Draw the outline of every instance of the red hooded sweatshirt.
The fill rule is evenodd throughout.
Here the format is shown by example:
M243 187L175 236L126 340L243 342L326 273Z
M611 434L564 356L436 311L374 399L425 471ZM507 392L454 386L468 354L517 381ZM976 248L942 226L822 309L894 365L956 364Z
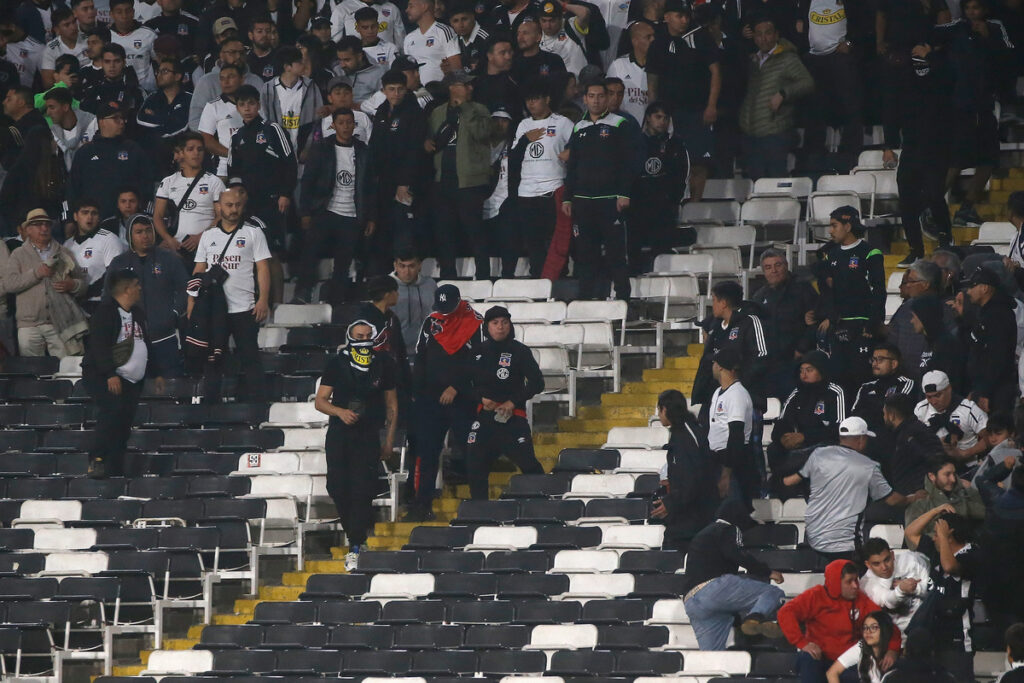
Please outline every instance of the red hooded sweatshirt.
M841 598L841 577L843 568L851 562L844 560L837 560L828 564L825 570L825 583L805 591L779 609L777 616L778 623L788 641L799 650L811 642L820 646L826 659L834 661L844 652L860 640L863 621L868 614L880 609L862 590L854 601ZM895 628L888 650L899 650L901 641L899 630Z

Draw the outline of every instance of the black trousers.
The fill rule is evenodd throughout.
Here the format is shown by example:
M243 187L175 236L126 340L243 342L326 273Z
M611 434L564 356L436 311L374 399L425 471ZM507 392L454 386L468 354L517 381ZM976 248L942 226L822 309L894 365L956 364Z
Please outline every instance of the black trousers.
M330 254L333 258L333 268L330 289L330 303L335 305L345 302L350 289L349 269L361 238L361 231L355 218L339 215L328 211L313 217L310 227L304 234L303 248L296 288L301 292L311 290L316 280L318 261L325 255Z
M235 344L234 353L238 355L243 373L244 387L240 384L236 392L236 397L239 401L254 402L263 402L267 400L264 374L258 343L258 325L250 310L238 313L228 313L226 321L229 333ZM222 365L218 363L207 363L203 379L203 402L221 400L223 373Z
M631 203L629 215L628 241L629 245L628 258L631 272L637 274L651 271L654 257L660 254L670 253L676 242L683 238L676 226L679 206L663 199L652 197L635 197L635 203Z
M435 484L445 437L451 431L450 446L459 447L467 442L467 435L473 416L473 404L464 398L457 397L451 404L444 406L439 403L437 396L431 397L416 395L413 406L414 418L415 449L418 465L416 495L416 503L424 507L429 507L436 491Z
M537 460L535 456L530 427L526 418L514 415L504 424L495 421L493 412L481 411L476 416L467 437L467 478L470 489L471 498L475 500L487 500L489 496L488 477L493 463L500 455L504 455L514 462L524 474L544 474L543 468Z
M412 207L401 204L394 199L395 186L380 186L378 195L376 228L373 235L363 242L361 257L364 262L364 277L389 274L392 270L394 254L411 248L422 254L426 245L421 232L423 223L420 219L420 202L418 196Z
M807 152L820 153L825 152L825 129L828 124L842 123L842 133L840 150L851 155L859 153L863 146L863 93L860 72L855 54L851 52L845 53L834 52L827 55L806 55L805 63L814 80L817 91L813 97L806 98L801 106L807 106L810 119L805 129L804 148Z
M576 196L572 201L573 233L576 245L575 272L579 280L579 299L594 299L605 296L600 291L609 278L614 283L617 299L629 301L630 289L627 255L626 227L623 216L616 210L616 198L587 199Z
M455 259L458 254L457 245L461 237L468 240L476 265L476 279L485 279L490 277L490 264L486 238L482 231L483 217L483 205L487 195L487 188L483 186L456 189L447 184L437 183L434 187L434 224L435 246L442 279L456 279Z
M103 460L106 476L125 476L125 453L138 403L143 387L143 382L133 383L121 378L122 391L118 396L109 392L106 380L97 376L85 375L83 379L89 394L95 402L96 422L94 429L95 440L89 454L91 461Z
M380 439L379 430L359 426L333 425L328 428L325 444L327 472L326 479L326 488L335 505L350 547L364 544L374 520L372 503L375 493L378 489L377 480L379 469Z
M877 340L865 320L841 320L830 328L829 341L831 349L832 372L836 382L841 385L848 396L855 396L861 384L871 379L870 360L872 350Z
M921 150L910 148L904 148L897 173L897 181L899 197L899 210L904 231L912 253L921 256L925 255L921 227L921 217L925 209L929 210L939 232L939 236L948 242L952 236L952 227L945 195L945 178L948 164L944 154L926 153Z
M535 197L516 197L517 213L516 220L506 221L510 237L506 244L522 245L530 263L530 277L540 278L552 236L554 232L557 214L560 209L556 204L554 191L547 195Z

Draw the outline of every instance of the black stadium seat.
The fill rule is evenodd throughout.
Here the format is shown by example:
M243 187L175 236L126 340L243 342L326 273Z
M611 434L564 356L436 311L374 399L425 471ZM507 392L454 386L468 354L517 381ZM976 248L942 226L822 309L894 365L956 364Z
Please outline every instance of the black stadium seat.
M472 542L473 528L465 526L437 527L420 526L413 529L410 535L409 541L403 548L409 550L444 549L459 549Z
M265 648L278 649L305 648L321 648L325 646L331 633L329 627L325 625L299 625L289 624L287 625L277 625L266 628L263 645Z
M186 497L189 480L185 477L141 477L130 480L128 487L128 495L135 498L152 499L180 499Z
M205 627L202 632L199 645L200 649L235 649L258 648L263 642L264 630L262 626L254 624L247 624L243 625L210 625Z
M502 494L502 498L510 499L519 498L544 498L561 495L568 491L572 477L572 473L553 473L545 475L521 474L512 476L506 491Z
M486 573L449 573L436 575L434 590L431 594L432 597L445 598L450 597L485 597L495 595L497 588L497 575Z
M796 670L796 654L792 652L758 652L754 658L751 669L751 673L755 675L766 676L781 676L793 674Z
M40 442L39 435L36 431L30 430L3 430L3 439L0 439L0 447L3 451L20 452L28 452L36 449Z
M531 549L551 549L555 550L593 548L600 544L602 537L602 529L595 526L543 526L538 529L537 542L531 546Z
M499 577L497 597L506 598L544 597L566 593L569 587L569 579L567 575L545 574L512 574Z
M468 551L439 551L423 551L419 552L420 571L433 574L456 573L469 573L482 571L484 563L484 554L480 552ZM414 532L419 529L426 529L455 530L459 528L418 527Z
M417 553L410 551L367 551L360 554L357 572L365 574L382 573L415 573L419 570Z
M584 516L588 518L621 518L627 523L637 523L644 522L649 518L650 506L646 501L639 499L594 499L587 502Z
M743 532L743 545L749 549L758 548L776 548L780 546L795 546L798 542L798 529L796 525L790 524L762 524Z
M302 601L300 602L261 602L256 605L254 611L254 616L250 623L265 625L274 624L304 624L317 622L317 604L310 601Z
M610 449L565 448L560 451L557 462L553 471L558 472L585 473L593 473L613 470L620 465L620 454L618 450Z
M456 517L453 521L453 525L499 525L513 523L518 518L518 503L513 500L465 500L460 503Z
M640 551L626 551L620 556L618 572L635 574L650 573L662 573L671 574L684 568L686 554L675 551L642 550Z
M306 674L312 676L336 675L343 669L343 656L341 652L334 650L289 649L277 652L276 662L273 673L276 676L289 676Z
M99 527L97 531L96 543L94 547L99 550L112 550L116 549L127 550L149 550L157 547L159 543L159 530L155 528L133 528L111 527Z
M397 650L388 650L386 651L355 651L344 654L344 672L349 675L384 676L395 676L407 674L411 666L411 653Z
M448 650L444 651L420 651L413 654L411 667L409 673L413 675L425 676L436 675L453 675L458 674L471 675L476 672L478 665L478 656L476 652L468 650Z
M488 554L485 559L484 570L490 572L499 573L547 572L552 566L553 559L551 554L545 551L496 551Z
M599 625L597 648L614 650L649 649L661 647L668 642L668 629L663 626L614 625Z
M465 600L452 603L449 608L448 618L452 623L461 624L508 624L514 620L514 610L512 601L502 600Z
M54 477L56 478L24 478L14 479L7 482L6 497L15 500L51 500L64 498L67 490L67 479Z
M348 602L336 601L318 603L317 616L319 622L327 624L372 624L380 619L382 609L380 603L373 601L352 601Z
M336 599L346 599L361 596L369 591L370 577L366 575L354 574L313 574L307 581L306 590L301 594L300 599L305 600Z
M332 627L330 638L326 647L341 650L385 650L393 647L395 635L394 628L390 626L380 625L362 625L350 626L342 625Z
M46 558L46 555L42 553L21 553L0 553L0 576L9 575L27 575L36 574L44 570Z
M519 503L519 511L515 523L522 525L551 524L563 524L574 521L583 516L584 504L582 500L530 499L521 499Z
M673 674L682 670L683 666L683 657L679 652L638 650L617 652L614 673L618 675L632 677Z
M467 628L465 635L465 647L477 650L500 649L515 649L524 647L530 640L531 627L524 625L472 625Z
M464 627L455 625L413 624L398 627L395 643L396 649L417 650L452 649L463 647Z
M479 669L485 675L541 674L546 668L546 657L544 653L539 651L509 650L489 650L481 653L479 657Z
M66 494L68 498L81 500L96 499L115 499L125 495L128 479L111 477L103 479L85 478L73 478L68 482Z
M272 650L250 650L238 649L236 650L219 650L214 652L212 672L221 675L243 675L251 673L266 673L274 670L276 663L276 656Z
M446 612L445 603L440 600L393 600L384 604L379 621L384 624L393 624L442 623L446 621Z
M613 600L589 600L583 606L581 621L585 623L601 624L640 623L651 617L651 603L643 600L631 599Z
M568 676L577 675L581 676L608 675L615 669L615 657L612 652L596 650L577 650L575 651L557 651L552 654L550 666L548 668L548 674L558 676Z
M26 528L17 528L15 529L0 529L0 552L6 552L18 550L32 549L34 542L34 530Z
M551 601L540 599L516 600L514 604L515 614L514 623L532 625L568 623L573 623L581 620L582 608L580 603L574 600L562 601Z

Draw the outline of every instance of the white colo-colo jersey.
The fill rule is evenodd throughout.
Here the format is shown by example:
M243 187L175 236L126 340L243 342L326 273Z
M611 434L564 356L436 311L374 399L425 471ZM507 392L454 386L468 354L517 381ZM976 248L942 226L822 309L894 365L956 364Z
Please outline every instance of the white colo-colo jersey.
M964 432L958 443L959 450L968 450L976 446L978 439L978 434L987 427L987 415L979 406L969 399L964 398L952 412L950 416L949 422L957 426ZM937 415L939 411L935 410L927 400L923 400L915 407L915 415L922 422L929 425L929 420ZM950 432L944 427L934 431L940 440L944 440Z
M398 51L396 45L387 41L379 40L377 44L373 46L363 46L363 52L368 63L382 65L390 69L397 56Z
M749 393L740 381L736 381L724 390L720 387L715 390L711 400L709 434L709 445L712 452L724 451L727 447L729 438L729 422L742 422L744 426L744 442L749 443L751 438L753 419L753 404Z
M416 28L406 35L403 44L403 52L420 63L419 72L421 83L425 85L434 81L441 81L444 75L441 69L442 60L460 55L461 51L459 47L457 36L452 28L436 21L425 31Z
M87 46L87 40L84 34L78 33L75 46L68 47L61 38L57 37L47 43L41 54L39 68L42 70L55 70L55 63L58 58L64 55L72 55L78 59L81 67L89 65L91 61L86 54Z
M205 262L208 267L220 262L228 275L224 288L229 313L249 312L255 305L255 262L270 259L271 255L265 236L260 228L247 221L228 234L219 224L203 233L195 254L195 262ZM225 252L225 242L230 241ZM224 250L223 260L219 257Z
M152 92L156 90L155 74L153 66L154 53L153 45L157 37L156 31L144 26L138 26L128 34L122 35L115 30L111 30L111 42L121 45L126 53L128 65L133 67L138 78L140 87L147 92Z
M607 69L618 56L618 49L621 35L630 22L629 18L630 0L591 0L598 7L605 22L610 41L609 47L601 52L603 66Z
M179 241L187 236L202 233L216 221L215 206L225 188L224 184L216 175L206 172L200 178L177 213L177 224L175 236ZM183 176L180 171L162 179L156 191L156 197L167 201L177 207L195 178Z
M353 109L355 124L354 136L368 145L372 131L372 122L369 116L359 109ZM321 131L324 139L332 138L336 135L333 126L333 114L328 114L321 120Z
M587 64L586 56L580 45L569 36L564 29L552 36L543 34L540 46L542 50L555 54L561 57L568 72L577 75Z
M336 41L346 35L357 36L354 17L355 12L364 7L370 6L377 11L378 19L378 37L397 46L402 44L406 34L402 12L394 3L387 1L379 3L366 3L361 0L344 0L333 8L331 16L332 34L332 40Z
M3 57L14 65L18 72L21 85L32 88L36 74L39 69L44 48L44 44L32 38L27 36L23 40L16 42L7 42L6 51Z
M108 266L114 258L128 249L127 244L117 235L105 229L97 229L93 234L83 240L73 239L67 241L63 244L73 255L77 264L87 273L89 285L91 285L105 276ZM99 301L100 295L90 297L89 301Z
M648 81L645 68L636 63L631 56L626 55L615 60L608 69L607 77L617 77L623 81L625 89L622 110L630 114L642 125L649 98Z
M530 118L520 122L515 133L514 142L517 146L527 132L541 127L546 132L540 139L533 142L527 142L523 160L518 195L522 197L537 197L553 192L563 185L566 172L565 164L557 157L565 148L572 134L573 124L569 118L553 113L546 118L538 120Z
M215 137L221 145L230 150L232 136L243 126L243 121L234 103L226 100L222 96L206 104L201 115L199 126L199 132L209 134ZM217 175L226 176L228 171L230 155L219 158Z

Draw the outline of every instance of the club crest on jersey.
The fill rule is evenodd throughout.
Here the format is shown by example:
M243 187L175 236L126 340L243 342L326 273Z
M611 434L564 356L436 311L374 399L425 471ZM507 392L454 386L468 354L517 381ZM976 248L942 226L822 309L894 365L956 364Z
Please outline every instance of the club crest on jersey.
M389 9L385 8L381 8L380 11L381 14L386 17L389 17L391 13Z
M127 161L128 159L128 152L123 150L118 152L117 157L118 161Z
M271 78L274 74L273 75L274 68L273 70L273 65L269 64L264 66L262 73L263 77L267 78Z
M823 415L825 412L825 404L822 400L816 403L813 413L816 415Z
M475 431L471 431L468 435L467 440L467 444L474 444L476 441L476 433Z
M550 69L549 65L545 64L540 66L539 72L541 75L545 75L549 74L550 70Z
M609 137L610 133L608 128L605 126L601 126L599 132L600 137L605 138Z
M141 49L143 46L143 42L141 39L137 39L133 41L133 47L136 49Z
M857 269L859 266L859 257L851 256L848 263L848 268L853 269Z
M152 271L155 276L158 276L162 274L162 267L159 263L155 263L153 267Z
M390 127L392 131L396 131L398 128L399 123L399 119L395 118L391 123Z
M258 144L267 144L267 138L263 132L258 132L254 141Z
M209 190L209 189L208 185L203 184L198 187L198 191L200 195L204 195L208 194Z
M550 137L554 137L556 134L556 127L554 126L548 126L546 130L546 136Z
M435 39L432 37L426 39L426 47L431 47L435 44Z
M84 250L83 254L84 258L91 258L93 254L93 250L92 248L88 248Z
M501 353L499 357L498 363L499 367L509 368L511 364L512 354L510 353Z
M888 397L893 395L898 392L897 391L895 386L888 388L885 393L885 396Z
M240 237L238 238L237 238L235 243L237 248L244 248L246 241L244 237Z
M729 330L728 339L731 341L735 341L738 337L738 328L734 327Z
M189 35L189 29L187 24L178 24L177 31L178 35Z

